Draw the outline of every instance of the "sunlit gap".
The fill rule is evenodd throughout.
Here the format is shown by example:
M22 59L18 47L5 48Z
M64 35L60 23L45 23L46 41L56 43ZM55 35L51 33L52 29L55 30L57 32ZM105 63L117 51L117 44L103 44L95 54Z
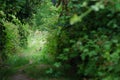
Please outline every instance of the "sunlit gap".
M8 64L15 67L20 66L28 65L29 64L34 64L32 65L36 64L40 64L41 62L44 63L45 57L44 57L46 54L42 52L46 43L46 38L48 33L44 31L42 31L42 32L37 30L33 32L33 30L28 37L28 47L24 49L19 53L18 54L10 55L8 60L7 61Z
M41 62L39 61L43 59L43 55L44 55L46 54L42 53L42 51L46 42L47 32L45 31L41 31L37 30L33 32L31 32L31 33L28 37L28 48L24 50L23 55L27 57L26 58L30 59L29 60L29 63L31 64L34 63L39 62Z

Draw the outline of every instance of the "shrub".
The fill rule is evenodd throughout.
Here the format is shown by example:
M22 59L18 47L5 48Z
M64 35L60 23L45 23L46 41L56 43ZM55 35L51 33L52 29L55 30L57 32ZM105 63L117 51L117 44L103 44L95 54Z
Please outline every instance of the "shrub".
M116 79L118 80L119 78L118 72L119 73L120 72L118 68L120 65L119 66L120 59L119 54L120 56L120 49L119 51L120 45L120 40L119 36L120 26L119 20L120 22L120 14L119 16L120 9L119 11L120 6L118 6L117 0L115 2L111 0L112 1L105 2L104 0L98 1L93 1L85 0L87 1L82 0L81 2L78 0L71 0L68 5L69 13L68 15L63 15L59 18L61 18L61 21L60 22L64 24L66 26L63 26L62 31L63 32L67 35L65 36L63 35L65 34L61 34L58 36L64 36L64 37L59 37L58 42L58 50L57 61L61 63L64 68L62 69L68 73L72 72L75 76L79 76L77 78L83 79L84 78L93 79L91 80L98 79L106 80L110 79L110 80L118 78ZM66 20L63 20L62 19L62 17L67 17ZM65 22L63 23L62 21L63 21Z
M14 24L9 22L6 22L4 23L6 36L5 37L6 41L5 48L5 53L10 53L8 54L15 53L16 53L19 48L19 46L20 42L19 44L20 38L18 28L18 26Z

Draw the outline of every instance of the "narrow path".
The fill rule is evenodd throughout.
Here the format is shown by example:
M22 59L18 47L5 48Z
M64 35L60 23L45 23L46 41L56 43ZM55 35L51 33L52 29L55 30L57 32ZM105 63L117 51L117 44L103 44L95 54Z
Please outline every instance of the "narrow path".
M14 73L11 77L10 75L9 80L69 80L71 79L67 79L62 77L57 78L53 77L49 77L46 75L45 77L44 72L47 68L50 68L52 66L45 64L39 64L41 65L36 65L36 68L34 65L35 69L39 69L38 70L40 69L40 73L35 75L39 75L39 78L33 78L29 75L28 77L28 73L27 75L25 71L24 72L25 68L28 68L29 66L30 65L25 65L24 69L23 66L21 70L21 68L18 69L16 73ZM33 73L34 75L34 72ZM43 77L43 75L44 75L44 76Z
M14 75L9 79L12 80L34 80L36 79L29 78L26 74L22 73L18 73Z
M32 78L31 78L26 74L24 73L24 69L19 68L21 69L17 70L17 71L14 75L10 76L10 78L8 79L13 80L36 80ZM25 66L26 68L26 65Z
M51 68L53 68L53 65L48 64L49 60L48 62L46 58L44 55L44 54L46 55L44 52L43 54L41 50L43 49L44 45L46 42L46 37L48 33L44 32L44 33L39 32L41 31L36 31L34 34L34 35L29 36L28 39L28 49L27 47L24 51L24 49L18 54L10 56L10 60L9 58L8 63L12 66L10 67L12 71L12 68L14 72L15 70L15 73L12 73L14 74L9 76L9 80L69 80L67 79L59 77L61 78L55 78L55 77L53 78L51 74L51 76L47 76L49 75L45 72Z

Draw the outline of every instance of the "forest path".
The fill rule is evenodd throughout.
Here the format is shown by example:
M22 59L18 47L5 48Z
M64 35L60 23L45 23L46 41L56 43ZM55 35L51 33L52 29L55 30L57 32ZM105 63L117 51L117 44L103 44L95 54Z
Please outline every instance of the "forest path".
M18 69L13 75L9 76L9 79L7 80L71 80L63 77L52 77L52 75L50 76L49 77L46 73L45 75L46 69L47 69L53 66L49 65L50 64L40 64L38 65L31 66L29 65L24 65L23 67L19 67ZM32 70L34 67L35 70L28 72L30 71L26 72L26 68L30 68L28 67L32 67ZM36 73L36 69L37 71L40 73ZM33 76L34 75L36 76Z
M44 45L46 42L46 38L48 33L44 32L43 33L39 31L35 31L35 32L31 34L28 38L28 48L22 50L20 53L9 56L9 59L7 61L8 65L10 65L10 72L11 70L9 77L8 77L9 79L7 80L67 80L64 78L58 77L60 78L53 77L53 75L52 75L47 72L51 72L53 65L49 64L49 61L50 63L52 58L51 57L49 58L45 56L49 56L44 53L42 53L43 48L44 50ZM69 80L71 79L66 79ZM44 36L41 36L42 35Z
M38 49L43 48L44 44L46 40L45 41L46 37L46 32L45 32L36 31L32 33L28 38L28 47L27 49L23 49L20 53L10 56L9 57L8 61L6 62L10 65L10 69L14 72L7 78L10 80L37 80L30 77L33 77L33 75L38 76L40 76L46 72L44 71L42 71L45 66L46 66L48 65L42 66L44 64L40 64L45 62L41 61L43 57L41 56L43 55L40 51L40 50ZM41 75L37 74L39 70L40 74L41 72ZM41 38L41 35L45 35L43 36ZM38 79L41 80L45 80L43 79ZM39 69L38 67L39 65Z
M45 69L47 69L50 66L45 64L34 65L34 64L27 64L17 68L16 72L10 76L9 76L9 80L46 80L44 78L40 79L40 77L42 77L42 75L44 75ZM39 68L40 74L36 74L36 73L30 71L31 72L30 74L31 74L30 76L29 73L28 74L26 70L27 68L32 67L32 70L33 68L38 70ZM31 77L32 74L34 75L35 73L37 76L39 76L39 79L35 79L33 77ZM56 79L52 79L52 80L56 80ZM33 67L32 65L34 65ZM46 77L47 77L47 74ZM49 79L46 79L49 80ZM33 70L33 71L35 71ZM51 79L50 80L51 80Z
M9 79L12 80L36 80L34 79L33 79L27 76L26 74L22 73L18 73L14 75Z

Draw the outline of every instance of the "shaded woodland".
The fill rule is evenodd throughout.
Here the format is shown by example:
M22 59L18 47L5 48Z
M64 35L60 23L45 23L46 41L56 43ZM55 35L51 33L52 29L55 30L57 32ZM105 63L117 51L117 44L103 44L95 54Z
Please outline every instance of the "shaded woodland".
M120 80L120 22L120 0L0 0L0 80Z

